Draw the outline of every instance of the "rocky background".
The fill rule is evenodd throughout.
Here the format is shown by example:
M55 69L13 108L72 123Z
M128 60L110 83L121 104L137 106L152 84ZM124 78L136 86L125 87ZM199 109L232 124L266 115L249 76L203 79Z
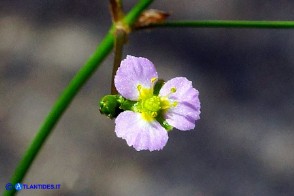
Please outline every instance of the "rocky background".
M109 56L77 96L49 138L23 182L28 184L43 183L61 184L61 190L22 190L18 195L68 195L153 196L157 195L168 196L188 195L203 196L225 195L230 196L256 195L260 196L293 195L294 187L294 30L220 29L177 29L156 29L137 32L131 35L124 51L124 55L142 56L151 60L157 67L159 75L166 80L176 76L186 76L200 92L202 108L201 118L192 132L171 131L168 145L162 151L150 153L146 151L138 152L127 146L125 141L115 136L114 129L114 122L99 114L97 103L103 95L109 93L113 54ZM19 1L15 0L0 0L0 147L0 186L2 191L17 164L54 102L60 94L62 90L100 42L111 24L107 1L77 0L42 1L36 0ZM294 2L289 0L276 1L272 0L214 0L210 1L200 0L182 1L170 0L155 2L151 7L168 11L173 15L169 19L194 19L293 20ZM136 1L124 1L127 11Z

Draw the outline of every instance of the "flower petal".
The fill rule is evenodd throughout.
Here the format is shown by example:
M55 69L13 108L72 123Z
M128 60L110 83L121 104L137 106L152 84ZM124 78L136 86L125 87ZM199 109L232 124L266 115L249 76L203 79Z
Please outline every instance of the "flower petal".
M168 109L165 114L166 121L171 125L176 128L183 131L187 130L194 129L196 120L200 119L200 108L199 93L196 89L192 87L192 82L187 79L188 78L182 77L176 77L166 82L163 86L160 91L159 96L167 97L170 102L177 102L177 105ZM176 88L176 92L171 92L172 88Z
M126 98L134 101L138 100L139 94L137 87L140 85L145 88L152 88L154 83L151 80L158 77L155 67L152 62L145 58L139 57L129 56L128 54L127 58L122 61L114 79L116 89L122 96Z
M155 120L150 122L147 121L142 118L141 113L137 113L130 111L123 112L116 118L115 123L116 123L115 130L117 136L126 140L128 145L134 147L137 151L144 150L154 151L155 150L161 150L166 144L168 140L168 135L166 130Z

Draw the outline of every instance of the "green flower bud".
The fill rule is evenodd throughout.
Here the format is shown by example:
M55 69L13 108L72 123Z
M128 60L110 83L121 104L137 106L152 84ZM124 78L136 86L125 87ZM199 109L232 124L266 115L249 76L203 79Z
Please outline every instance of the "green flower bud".
M123 98L121 96L117 95L107 95L103 97L99 103L99 109L101 114L103 114L112 119L113 118L117 117L123 110L120 108L121 104Z

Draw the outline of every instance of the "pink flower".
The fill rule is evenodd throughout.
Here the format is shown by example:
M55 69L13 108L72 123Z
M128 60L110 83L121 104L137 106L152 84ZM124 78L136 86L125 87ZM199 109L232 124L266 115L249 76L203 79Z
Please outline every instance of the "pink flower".
M158 75L152 62L145 58L139 57L127 56L127 58L122 61L114 79L117 91L125 98L137 102L133 107L131 111L125 111L119 114L115 121L115 131L117 136L125 139L129 146L133 146L137 151L144 150L154 151L155 150L161 150L166 144L168 140L168 130L170 130L174 127L182 131L194 129L196 120L200 119L200 102L198 97L199 93L196 89L192 87L192 82L184 77L177 77L165 82L157 95L154 91L154 86L158 79Z

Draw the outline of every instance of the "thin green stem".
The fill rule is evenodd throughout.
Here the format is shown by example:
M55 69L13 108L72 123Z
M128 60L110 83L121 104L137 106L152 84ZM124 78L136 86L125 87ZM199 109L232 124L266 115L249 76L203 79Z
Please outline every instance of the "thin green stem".
M111 28L103 40L92 55L74 77L70 82L61 95L57 100L51 109L51 110L33 139L30 145L26 151L25 151L24 155L17 166L12 177L10 181L13 185L23 180L25 176L37 155L43 145L55 126L62 115L68 107L75 96L86 82L91 76L101 63L111 51L113 47L114 43L114 27ZM135 7L131 10L127 16L126 24L130 26L135 22L137 18L140 14L153 0L140 0ZM8 196L15 195L16 191L15 189L8 191L9 190L4 191L3 195Z
M70 104L74 97L85 83L90 77L98 66L110 52L113 46L114 40L113 34L109 32L94 53L74 77L57 100L37 133L28 148L25 152L10 181L13 185L17 183L22 181L38 153L60 118L64 112ZM5 191L4 195L15 195L15 190L10 191Z
M124 19L124 22L130 26L132 26L136 21L138 17L139 17L143 10L144 10L154 1L152 0L144 0L146 1L140 0L142 1L138 2L126 16Z
M289 29L294 28L294 21L254 21L240 20L242 21L236 20L198 20L200 21L195 20L197 21L168 21L163 23L153 24L150 25L145 27L140 28L140 29L153 28L159 28L157 27L163 28L178 27L183 28L181 27L201 28L260 28L269 29L273 28L280 29Z

